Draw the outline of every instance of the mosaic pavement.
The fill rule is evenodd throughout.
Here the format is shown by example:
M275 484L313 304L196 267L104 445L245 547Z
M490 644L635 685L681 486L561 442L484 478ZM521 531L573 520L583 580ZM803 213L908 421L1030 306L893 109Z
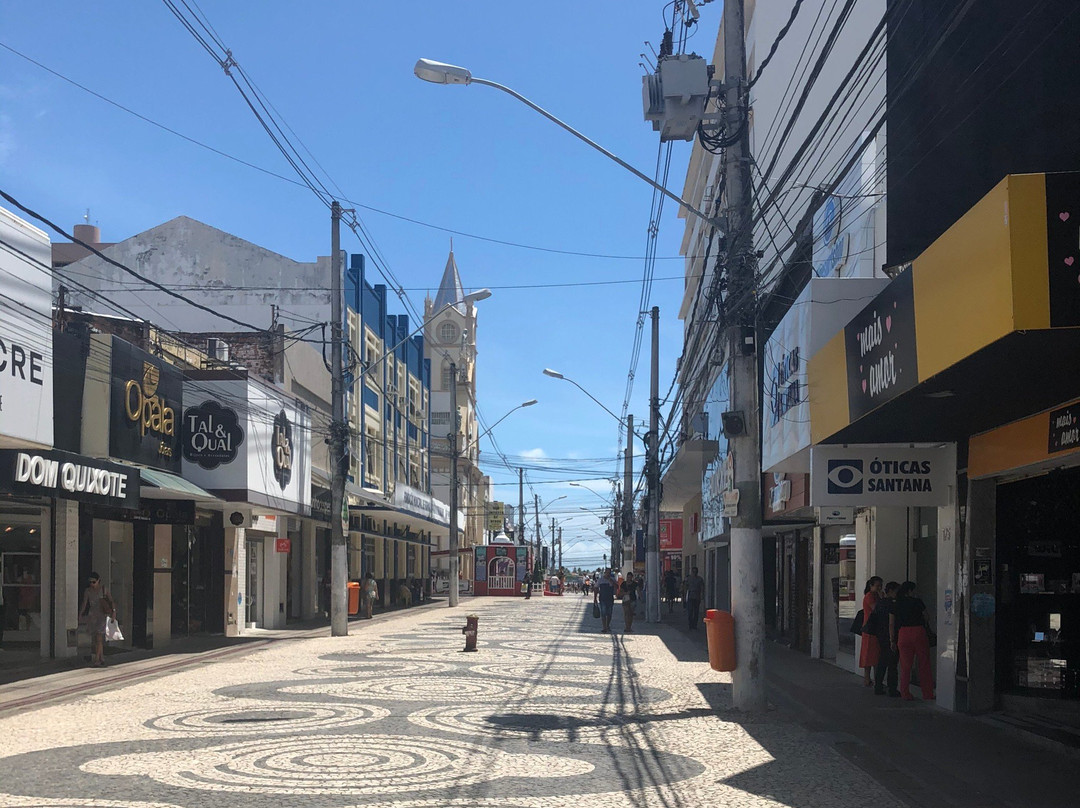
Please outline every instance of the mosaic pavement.
M522 600L476 599L458 608L408 612L353 627L350 636L275 643L254 652L0 719L0 805L24 808L165 808L173 806L388 808L587 806L828 806L832 808L897 805L882 790L828 747L811 742L804 731L772 712L749 721L730 707L729 680L698 661L699 653L674 626L635 635L600 635L586 600L571 597ZM479 652L463 654L461 628L468 611L480 615Z

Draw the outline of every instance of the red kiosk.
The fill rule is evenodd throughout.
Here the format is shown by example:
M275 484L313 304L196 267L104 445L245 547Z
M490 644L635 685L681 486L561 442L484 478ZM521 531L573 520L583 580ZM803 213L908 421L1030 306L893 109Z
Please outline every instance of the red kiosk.
M474 546L474 594L478 596L484 595L501 596L523 596L522 587L525 575L530 569L531 559L528 547L518 545L503 533L499 532L487 545Z

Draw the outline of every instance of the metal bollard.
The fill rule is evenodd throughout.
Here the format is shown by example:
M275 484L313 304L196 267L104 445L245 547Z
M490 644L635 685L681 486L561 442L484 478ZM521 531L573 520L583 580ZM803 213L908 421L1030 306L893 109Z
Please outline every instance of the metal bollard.
M477 652L478 616L474 614L466 615L466 626L462 628L462 632L465 636L466 645L463 651L468 652Z

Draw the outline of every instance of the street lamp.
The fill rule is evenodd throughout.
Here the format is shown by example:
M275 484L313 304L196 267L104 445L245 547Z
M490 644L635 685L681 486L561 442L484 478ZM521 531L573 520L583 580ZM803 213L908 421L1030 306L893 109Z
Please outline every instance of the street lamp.
M472 76L471 72L465 68L422 58L418 60L414 68L414 74L422 80L437 84L479 84L495 88L509 94L606 156L712 227L717 227L716 221L661 185L569 125L512 89L496 82Z
M588 491L602 500L610 507L615 507L613 502L589 487L576 482L571 481L568 484L573 487L577 487Z

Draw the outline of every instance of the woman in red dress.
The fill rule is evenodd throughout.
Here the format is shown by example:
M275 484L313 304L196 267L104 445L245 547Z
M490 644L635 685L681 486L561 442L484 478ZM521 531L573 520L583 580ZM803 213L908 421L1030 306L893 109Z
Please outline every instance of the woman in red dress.
M861 635L862 641L859 660L859 665L864 671L864 686L871 686L871 673L879 661L879 644L876 634L867 632L865 628ZM862 605L863 625L865 627L871 616L877 603L881 597L883 579L878 576L872 576L866 583Z

